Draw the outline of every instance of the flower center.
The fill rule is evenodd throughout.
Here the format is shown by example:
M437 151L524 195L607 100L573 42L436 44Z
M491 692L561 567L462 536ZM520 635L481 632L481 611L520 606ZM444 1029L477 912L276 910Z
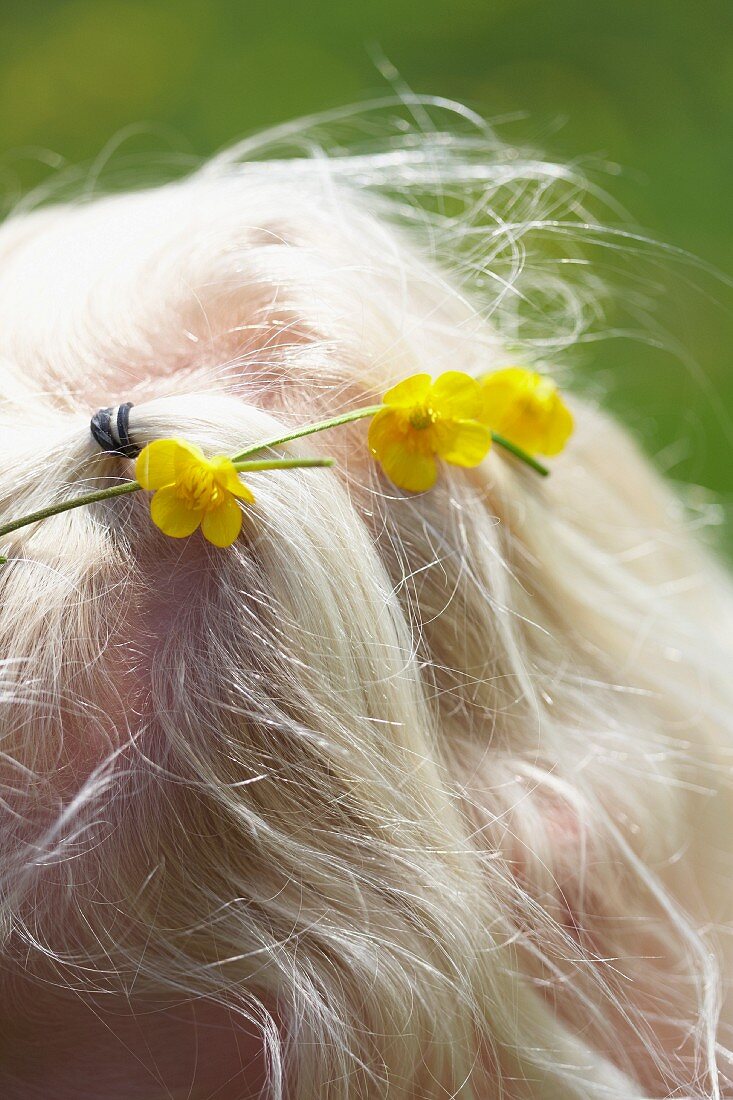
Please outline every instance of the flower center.
M185 472L178 482L177 487L178 496L184 501L187 507L193 510L208 512L220 504L223 496L221 488L215 480L211 472L202 466L192 465Z
M411 411L409 417L409 423L411 427L417 430L423 430L431 426L437 418L437 415L431 407L426 404L421 406L415 406Z

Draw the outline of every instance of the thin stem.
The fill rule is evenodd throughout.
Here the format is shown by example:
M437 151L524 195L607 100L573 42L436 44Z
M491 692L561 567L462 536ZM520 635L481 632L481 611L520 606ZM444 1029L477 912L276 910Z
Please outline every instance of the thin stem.
M243 472L273 469L281 469L323 467L329 467L334 465L334 460L330 458L311 457L313 458L290 458L241 461L234 459L233 463L237 471Z
M501 435L493 431L491 433L493 441L511 453L529 466L542 476L549 476L550 470L527 452Z
M258 451L283 444L295 439L310 435L330 428L335 427L373 415L380 410L383 406L379 404L366 407L295 430L263 442L252 445L232 458L233 462L237 463L249 455Z
M27 525L57 514L103 500L140 490L142 486L136 481L130 481L116 486L101 490L52 505L46 507L0 527L0 537L10 533Z

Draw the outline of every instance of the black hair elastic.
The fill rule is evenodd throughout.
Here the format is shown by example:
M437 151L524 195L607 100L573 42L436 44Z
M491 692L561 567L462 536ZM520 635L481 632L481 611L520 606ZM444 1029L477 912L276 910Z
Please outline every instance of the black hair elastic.
M97 411L92 418L90 424L91 433L95 440L103 450L124 455L129 458L134 458L139 454L140 448L131 440L129 432L129 412L133 406L133 402L127 402L116 407L103 408Z

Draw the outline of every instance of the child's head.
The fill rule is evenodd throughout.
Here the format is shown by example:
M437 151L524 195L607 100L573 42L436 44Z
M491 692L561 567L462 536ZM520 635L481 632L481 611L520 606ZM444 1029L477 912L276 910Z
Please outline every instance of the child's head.
M467 1100L721 1096L714 1067L728 1036L717 1024L726 965L721 923L730 920L731 588L685 531L685 512L626 435L595 406L575 396L576 435L545 481L495 448L477 469L442 468L435 488L415 495L395 489L370 456L363 422L288 445L287 454L334 455L335 468L253 474L242 534L230 549L166 537L152 525L144 493L49 518L6 541L12 561L0 571L0 882L0 1076L8 1099L203 1097L305 1100ZM210 452L231 453L297 425L377 401L391 384L415 372L482 374L518 361L555 368L522 334L533 315L521 278L522 229L574 186L558 168L515 161L475 139L446 143L439 134L366 155L250 161L224 157L179 184L16 215L0 231L0 522L132 474L131 462L99 451L87 428L95 408L133 400L130 428L138 444L181 435Z

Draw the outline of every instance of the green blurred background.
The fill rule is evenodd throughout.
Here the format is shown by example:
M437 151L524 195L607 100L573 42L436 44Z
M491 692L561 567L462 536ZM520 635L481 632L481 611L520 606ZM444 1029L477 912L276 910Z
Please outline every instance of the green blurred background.
M289 0L2 0L0 7L0 192L8 204L68 164L106 167L135 152L138 167L156 156L169 175L250 131L297 116L391 91L374 60L384 54L412 90L460 99L498 123L499 137L540 147L549 157L572 161L590 156L611 167L602 185L631 212L635 225L729 275L733 272L733 226L729 206L733 145L733 3L729 0L399 0ZM658 327L647 342L619 336L579 349L578 365L601 383L612 405L671 476L700 486L694 498L713 515L729 520L733 504L733 373L730 368L733 292L724 281L693 267L675 265L668 278L663 264L656 270Z

